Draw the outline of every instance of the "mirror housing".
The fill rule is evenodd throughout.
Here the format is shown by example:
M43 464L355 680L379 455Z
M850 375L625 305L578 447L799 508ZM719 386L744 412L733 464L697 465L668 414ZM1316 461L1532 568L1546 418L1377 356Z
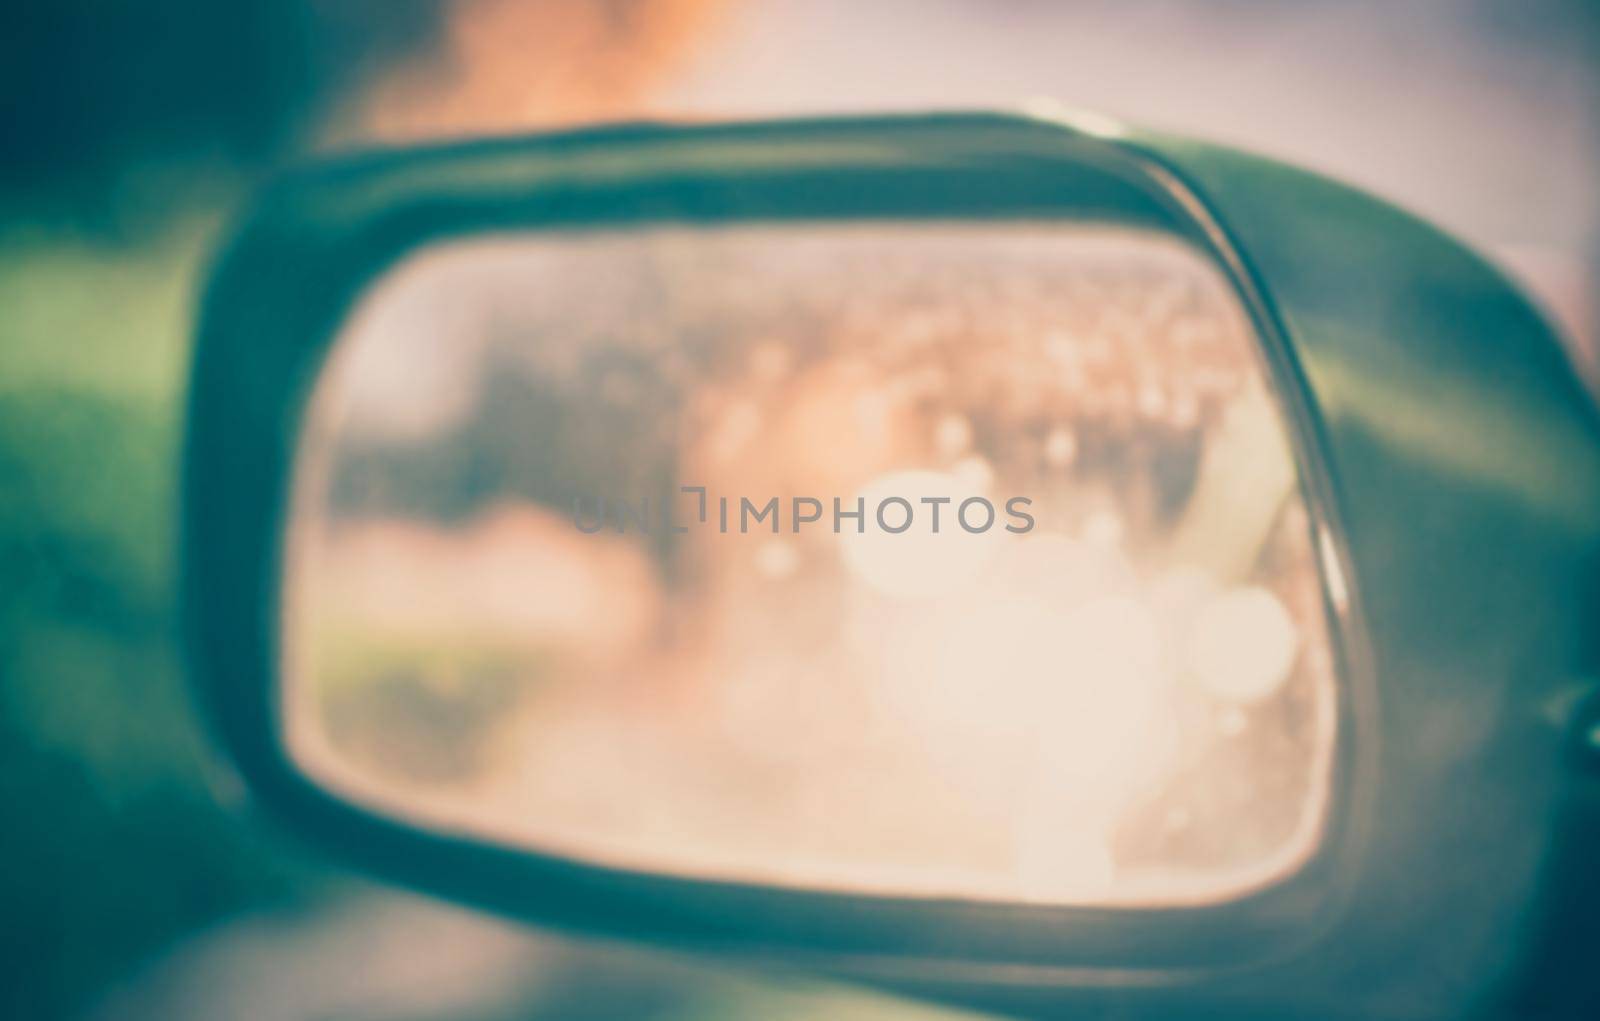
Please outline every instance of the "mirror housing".
M1600 422L1550 330L1526 300L1486 263L1434 229L1364 194L1278 163L1194 142L1011 115L967 114L673 127L638 125L357 156L288 177L261 195L222 254L204 301L193 373L184 483L184 584L197 689L222 747L264 807L295 830L381 876L529 921L719 952L772 957L947 997L1016 1006L1096 1001L1236 1010L1385 1011L1424 1001L1446 1013L1547 985L1520 953L1594 939L1596 904L1570 895L1596 820L1594 778L1562 754L1571 739L1547 711L1591 696L1600 646L1594 588L1600 544ZM418 246L495 230L935 218L965 220L1070 219L1133 225L1178 236L1214 260L1249 314L1293 432L1311 505L1341 678L1339 744L1329 826L1317 854L1287 881L1223 904L1178 908L1098 909L851 895L628 872L398 823L336 796L307 777L287 754L278 714L281 574L296 442L307 402L339 326L366 285Z

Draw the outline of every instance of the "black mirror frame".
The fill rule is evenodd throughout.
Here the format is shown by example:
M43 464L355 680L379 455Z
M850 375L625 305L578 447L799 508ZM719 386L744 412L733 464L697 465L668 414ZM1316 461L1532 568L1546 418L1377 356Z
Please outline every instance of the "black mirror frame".
M1536 562L1546 590L1531 611L1546 613L1581 587L1548 556L1595 558L1597 539L1581 518L1600 501L1582 494L1583 471L1600 480L1600 429L1544 323L1499 276L1436 232L1358 193L1260 159L1158 136L1101 135L1038 118L991 113L695 126L637 125L352 157L284 180L262 195L224 251L204 301L193 373L185 466L184 587L196 684L210 723L250 788L273 815L371 872L532 922L725 952L802 961L831 971L922 987L1145 987L1204 982L1252 998L1250 973L1278 974L1265 988L1293 989L1296 952L1376 926L1364 871L1373 848L1410 847L1379 784L1379 767L1417 721L1410 700L1395 706L1379 683L1435 647L1377 626L1371 598L1397 570L1390 538L1408 517L1434 510L1425 494L1375 519L1373 487L1409 463L1429 472L1415 436L1386 434L1361 395L1364 356L1388 357L1398 316L1468 336L1465 348L1491 356L1465 375L1506 383L1508 355L1470 338L1485 328L1437 307L1463 287L1485 289L1500 341L1521 343L1534 362L1509 371L1517 402L1533 393L1545 405L1518 420L1580 453L1577 478L1534 480L1540 492L1512 493L1511 517L1541 519L1552 499L1567 528L1554 551L1517 531L1511 557ZM619 871L405 826L329 795L294 768L278 732L278 584L300 415L340 321L364 286L418 245L475 232L671 221L694 224L819 219L1089 218L1143 226L1181 236L1217 263L1250 314L1297 445L1341 672L1340 737L1329 822L1322 848L1287 880L1221 905L1154 910L1053 908L785 890ZM1357 272L1356 293L1385 298L1381 308L1331 307L1314 289L1337 252L1316 251L1331 214L1367 243L1387 237L1407 278L1382 265ZM1522 851L1506 884L1525 898L1533 866ZM1558 673L1593 650L1567 631Z

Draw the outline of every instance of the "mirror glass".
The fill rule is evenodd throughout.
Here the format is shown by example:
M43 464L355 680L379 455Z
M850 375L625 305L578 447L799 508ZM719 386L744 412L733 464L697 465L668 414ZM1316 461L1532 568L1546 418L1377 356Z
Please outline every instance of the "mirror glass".
M281 704L287 748L301 770L345 798L415 824L627 870L864 893L1076 905L1168 906L1222 902L1286 877L1315 850L1325 829L1339 705L1317 559L1286 428L1237 297L1207 260L1174 238L1122 228L1053 222L819 223L485 235L419 250L376 281L352 311L313 390L298 450L283 588Z

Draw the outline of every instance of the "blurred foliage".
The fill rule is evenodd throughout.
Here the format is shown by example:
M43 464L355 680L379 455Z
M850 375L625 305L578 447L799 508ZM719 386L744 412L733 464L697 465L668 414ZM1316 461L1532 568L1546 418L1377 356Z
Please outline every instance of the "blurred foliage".
M174 595L175 495L185 323L204 231L190 224L151 240L112 248L39 230L15 234L0 246L0 510L0 838L5 849L0 878L0 1017L61 1016L186 931L258 901L283 898L292 888L292 865L264 858L207 789L200 738L182 685Z
M484 757L509 716L525 700L528 681L542 669L536 655L518 646L470 633L439 632L402 634L388 628L364 626L358 621L320 623L315 640L317 663L327 665L317 676L320 719L328 739L351 764L387 779L418 784L468 782L484 768Z
M183 684L175 602L176 490L187 338L196 282L216 225L242 186L296 147L362 75L425 38L439 5L415 0L231 1L53 0L0 6L0 164L0 845L0 1018L71 1016L182 935L251 905L292 899L312 875L303 864L263 850L210 791L202 742Z
M12 98L0 107L0 190L8 199L98 216L146 215L165 204L146 194L132 211L123 195L130 173L161 167L217 172L220 165L248 171L300 145L331 106L383 63L411 50L434 33L442 4L429 0L227 0L162 0L8 0L0 6L0 94ZM161 189L170 200L182 202L183 187Z

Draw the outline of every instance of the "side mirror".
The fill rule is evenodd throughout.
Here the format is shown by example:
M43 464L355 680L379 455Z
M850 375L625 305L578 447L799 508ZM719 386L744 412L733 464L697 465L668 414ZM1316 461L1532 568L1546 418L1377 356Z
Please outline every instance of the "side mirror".
M998 114L693 126L636 126L355 157L289 178L262 195L220 260L205 302L195 363L185 490L186 587L199 689L224 748L262 804L297 831L384 877L538 923L806 963L831 972L983 1002L1117 1002L1205 1010L1461 1010L1529 988L1527 950L1594 927L1570 893L1597 810L1581 737L1594 683L1600 427L1555 338L1523 298L1478 258L1402 212L1316 176L1207 145Z

